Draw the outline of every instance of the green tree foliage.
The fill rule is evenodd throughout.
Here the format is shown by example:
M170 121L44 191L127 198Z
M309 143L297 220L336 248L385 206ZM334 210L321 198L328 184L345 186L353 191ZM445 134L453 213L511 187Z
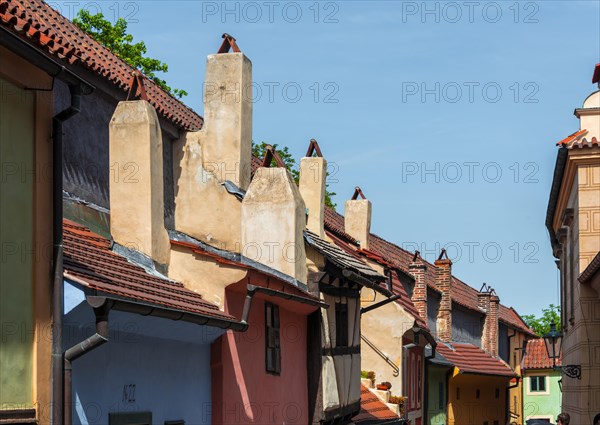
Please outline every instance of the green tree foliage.
M271 144L286 165L297 185L299 182L300 174L298 165L290 152L288 147L286 146L279 148L278 144ZM268 144L265 142L258 144L253 142L252 147L252 151L253 155L261 159L264 158ZM334 209L336 208L336 204L334 203L332 198L337 194L326 189L325 198L325 205ZM274 160L271 165L275 165Z
M103 17L103 13L91 14L82 8L73 20L75 24L108 49L132 67L140 71L164 90L176 97L181 98L189 94L184 90L171 88L165 81L157 76L157 72L168 73L168 65L160 60L146 57L147 49L144 41L133 43L133 36L127 33L127 23L125 19L119 18L114 25Z
M533 329L536 334L543 337L547 333L549 332L551 323L554 322L556 325L557 330L561 330L560 306L555 306L554 304L550 304L548 308L543 308L541 316L537 317L533 314L527 315L522 316L523 320Z

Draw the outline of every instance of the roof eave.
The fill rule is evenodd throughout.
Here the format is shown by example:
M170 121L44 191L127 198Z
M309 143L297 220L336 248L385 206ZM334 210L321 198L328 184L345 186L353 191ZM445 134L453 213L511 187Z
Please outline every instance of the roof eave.
M553 178L548 204L545 223L549 234L551 244L553 251L557 248L558 243L553 226L553 222L560 193L566 164L568 155L568 149L563 146L558 150L557 157L554 171Z

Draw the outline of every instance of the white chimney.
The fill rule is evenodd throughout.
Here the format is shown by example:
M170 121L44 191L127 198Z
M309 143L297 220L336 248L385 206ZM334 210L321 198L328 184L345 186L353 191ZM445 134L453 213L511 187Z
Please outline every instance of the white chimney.
M282 272L306 284L307 273L305 248L303 234L306 226L305 213L305 205L298 189L289 172L274 150L269 145L263 167L257 170L242 203L241 219L242 227L241 237L242 241L241 253L250 258ZM272 158L276 159L278 166L273 168L269 167Z
M208 56L206 67L206 78L204 86L204 116L205 122L202 141L204 168L215 175L221 181L230 180L243 190L247 189L250 182L251 170L252 120L252 63L238 48L234 38L224 33L224 41L218 53ZM233 53L227 53L231 46Z
M165 265L169 262L170 242L164 225L163 154L161 130L155 110L149 103L144 100L119 102L111 119L109 127L109 154L111 167L110 186L110 226L113 239L119 244L143 252L159 264Z
M247 188L251 174L252 106L250 95L252 80L252 63L240 50L232 37L224 33L224 40L218 54L209 55L207 61L204 102L205 110L203 130L194 132L184 132L174 146L175 229L207 243L231 251L239 251L241 242L241 202L235 195L227 190L223 183L228 180L243 189ZM227 53L231 47L234 53ZM229 186L230 191L236 189Z
M368 249L371 220L371 211L372 207L370 201L366 199L360 188L356 187L353 197L345 203L345 232L358 241L361 249ZM358 199L359 195L362 199Z
M299 189L307 209L307 228L322 238L324 237L324 214L326 183L327 163L323 157L318 144L316 140L312 139L305 157L300 160L300 174Z

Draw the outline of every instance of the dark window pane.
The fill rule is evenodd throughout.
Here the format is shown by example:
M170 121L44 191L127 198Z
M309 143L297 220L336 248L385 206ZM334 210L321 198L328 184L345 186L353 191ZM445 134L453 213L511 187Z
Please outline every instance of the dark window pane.
M336 303L335 307L336 325L336 347L348 347L348 315L347 304Z
M266 371L269 373L280 374L281 368L280 336L279 319L279 310L278 306L270 303L265 303L265 359Z

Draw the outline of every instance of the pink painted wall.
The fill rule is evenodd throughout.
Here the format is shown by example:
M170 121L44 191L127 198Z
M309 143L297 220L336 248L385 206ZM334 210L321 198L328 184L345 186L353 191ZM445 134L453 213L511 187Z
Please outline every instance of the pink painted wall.
M211 354L212 382L213 424L251 423L258 424L308 424L307 361L307 315L315 309L279 298L267 297L257 293L253 300L248 329L245 333L229 331L213 343ZM268 374L265 367L265 300L279 306L281 339L281 372L279 376ZM226 293L226 312L240 318L246 294L238 288L234 290L227 288ZM271 283L270 288L280 289Z

